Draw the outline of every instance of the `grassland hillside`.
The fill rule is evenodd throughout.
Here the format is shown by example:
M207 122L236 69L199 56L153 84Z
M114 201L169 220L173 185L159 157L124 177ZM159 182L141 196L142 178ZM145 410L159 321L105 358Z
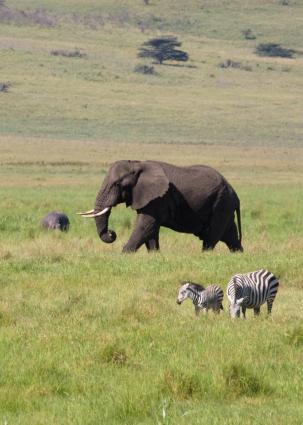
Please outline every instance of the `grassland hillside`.
M130 0L121 2L72 0L64 1L19 1L7 0L0 10L1 80L12 85L6 96L1 95L1 133L44 137L158 143L212 143L295 145L302 140L301 102L303 62L301 41L303 37L303 4L301 0L237 1L164 1L152 0L147 4L142 0ZM134 73L134 68L144 60L136 58L140 44L155 36L175 34L191 59L184 64L170 63L154 67L156 76ZM297 52L293 58L261 57L254 53L258 43L278 43ZM219 65L229 60L238 63L239 67L223 68ZM79 52L73 57L51 54L59 51L67 53ZM249 29L255 39L247 39L245 35Z
M302 319L303 221L302 71L303 5L302 0L240 1L129 0L118 2L98 0L8 0L0 3L0 423L30 425L52 424L127 425L241 425L301 425L303 421ZM109 246L100 242L93 221L85 221L74 213L93 208L96 193L110 164L121 158L163 160L181 165L200 163L210 164L223 173L235 188L241 200L244 254L231 254L221 242L212 253L201 253L201 241L193 236L162 229L160 235L161 253L149 254L143 248L133 255L121 255L121 249L130 236L136 213L123 205L113 208L109 225L117 231L117 241ZM265 307L255 320L249 310L247 321L230 321L226 298L221 316L196 317L191 303L177 306L176 299L179 283L186 278L203 284L218 283L225 289L231 274L250 271L266 267L280 278L280 287L271 318L266 318ZM162 35L176 35L191 58L188 62L157 65L137 57L138 47L147 40ZM43 215L54 209L66 211L72 225L68 234L44 231L39 224ZM293 58L259 56L254 52L258 44L270 42L295 50ZM154 76L134 72L136 65L154 66Z

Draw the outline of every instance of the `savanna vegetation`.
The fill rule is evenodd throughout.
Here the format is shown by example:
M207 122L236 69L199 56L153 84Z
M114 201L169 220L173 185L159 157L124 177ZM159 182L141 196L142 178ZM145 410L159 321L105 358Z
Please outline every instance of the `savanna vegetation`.
M8 0L0 5L0 146L0 422L8 424L236 424L301 424L303 419L302 325L303 175L302 118L301 103L303 59L301 53L303 3L299 1L157 1L84 1ZM111 215L111 227L117 231L118 239L112 246L101 243L96 233L94 222L77 217L75 212L93 208L95 196L103 177L111 163L122 158L163 160L181 165L197 163L210 164L222 172L236 189L241 199L244 253L231 255L222 243L211 253L201 253L201 242L193 237L162 229L160 236L161 253L149 254L143 248L135 255L121 255L122 246L127 241L135 219L134 211L118 205ZM267 319L264 306L260 318L235 321L229 320L226 298L222 315L195 318L192 304L176 305L176 298L179 282L187 278L204 284L219 283L224 289L232 274L262 268L268 268L280 278L280 288L274 305L272 318ZM169 62L159 65L137 56L139 45L161 35L175 35L189 56L187 63ZM67 234L45 231L38 226L43 215L54 209L68 213L72 226ZM258 56L255 48L262 43L275 43L294 51L293 58ZM139 66L152 68L153 72L133 72Z

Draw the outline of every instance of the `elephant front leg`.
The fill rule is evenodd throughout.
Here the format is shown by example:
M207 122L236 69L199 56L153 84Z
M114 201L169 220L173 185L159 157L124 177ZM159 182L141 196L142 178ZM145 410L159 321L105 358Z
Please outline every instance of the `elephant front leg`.
M158 250L160 249L159 242L159 231L158 234L153 236L152 238L145 242L146 247L148 251Z
M159 226L155 218L149 215L143 214L138 214L136 224L134 229L129 240L123 249L123 252L135 252L145 243L148 250L159 250Z

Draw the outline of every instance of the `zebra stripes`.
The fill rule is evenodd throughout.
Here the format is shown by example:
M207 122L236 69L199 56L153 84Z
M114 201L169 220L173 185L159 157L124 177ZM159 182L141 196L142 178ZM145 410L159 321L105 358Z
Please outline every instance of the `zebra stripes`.
M240 310L241 308L244 319L247 308L253 308L255 316L260 313L260 306L266 302L267 302L268 315L269 313L270 315L275 297L278 290L279 282L277 278L272 273L267 270L262 269L260 270L244 274L237 274L232 277L227 287L227 296L230 302L230 306L229 309L231 317L240 317Z
M220 309L223 309L222 302L224 296L223 291L219 286L215 285L209 285L206 289L201 285L190 282L186 282L179 288L179 293L177 299L177 303L180 304L187 298L191 299L195 307L196 314L198 315L201 309L206 313L211 309L216 313L220 313Z

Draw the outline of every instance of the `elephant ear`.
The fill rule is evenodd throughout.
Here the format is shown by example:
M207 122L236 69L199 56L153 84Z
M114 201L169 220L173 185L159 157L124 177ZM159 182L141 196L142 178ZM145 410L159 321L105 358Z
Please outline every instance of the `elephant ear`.
M147 162L138 163L136 166L138 174L138 178L136 184L133 189L132 194L132 208L137 210L143 208L150 202L155 199L163 196L168 191L169 185L169 181L160 164L153 162Z

